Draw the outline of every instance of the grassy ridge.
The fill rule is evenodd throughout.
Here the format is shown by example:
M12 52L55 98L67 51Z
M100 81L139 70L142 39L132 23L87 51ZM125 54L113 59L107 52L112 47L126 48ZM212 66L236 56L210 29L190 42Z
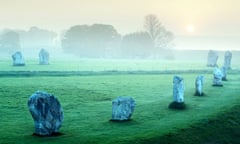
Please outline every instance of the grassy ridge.
M52 61L51 60L50 65L38 65L38 61L34 60L32 60L26 61L26 66L22 67L13 67L12 65L12 61L8 60L4 60L0 61L0 63L1 71L156 71L177 70L200 70L204 69L211 70L211 68L206 68L206 64L202 62L182 61L183 62L175 61L153 60L109 60L99 59L101 60L95 59L78 59L80 60L64 61ZM239 67L238 63L234 64L233 65L233 69L238 69Z
M172 79L173 75L169 74L153 75L129 75L125 74L121 75L107 75L85 76L51 77L46 76L42 77L1 77L0 82L1 86L0 101L0 143L41 143L45 142L50 143L122 143L145 142L146 139L151 140L172 132L186 128L199 122L203 122L216 115L227 111L233 106L238 104L240 89L239 91L240 77L236 74L232 74L228 76L229 81L225 83L223 88L212 87L212 74L205 74L205 80L204 91L207 95L204 97L194 97L194 81L197 74L181 74L185 80L185 101L188 108L184 111L179 111L169 110L167 107L172 100ZM65 134L59 137L42 138L31 136L34 131L32 119L27 108L27 98L37 90L44 90L57 96L63 106L64 112L64 122L60 132ZM133 97L136 101L136 109L133 115L132 121L125 123L113 123L108 121L111 117L111 100L120 95Z
M174 132L169 133L163 136L152 138L137 142L137 143L142 144L146 143L157 144L175 144L173 143L182 144L188 144L192 143L197 144L225 144L223 143L230 144L236 144L240 143L240 105L236 105L231 108L225 112L223 112L214 117L210 117L209 119L203 120L194 124L195 125L191 125L187 128L178 130Z
M118 71L114 70L112 71L0 71L0 76L3 77L7 77L14 76L12 77L37 76L87 76L106 75L122 75L131 74L138 75L151 74L155 75L162 74L168 74L187 73L197 73L195 74L202 73L207 73L209 74L213 72L209 70L176 70L158 71ZM235 70L233 71L232 69L231 73L237 73L240 71Z

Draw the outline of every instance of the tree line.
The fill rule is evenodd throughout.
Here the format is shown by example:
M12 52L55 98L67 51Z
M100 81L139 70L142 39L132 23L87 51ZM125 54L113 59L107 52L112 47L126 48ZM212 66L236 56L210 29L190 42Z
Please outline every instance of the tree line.
M82 25L76 25L71 27L63 33L61 37L59 42L62 49L67 53L74 54L80 57L95 58L147 58L151 57L154 58L158 58L162 51L173 47L173 41L174 37L173 33L168 30L163 26L159 20L156 15L149 15L145 16L144 26L144 30L123 35L119 34L115 28L111 25L104 24ZM37 28L38 27L33 27L26 31L20 31L6 30L1 34L0 39L0 50L5 51L12 52L20 49L21 48L50 48L56 46L56 43L54 43L58 36L56 33L49 31Z

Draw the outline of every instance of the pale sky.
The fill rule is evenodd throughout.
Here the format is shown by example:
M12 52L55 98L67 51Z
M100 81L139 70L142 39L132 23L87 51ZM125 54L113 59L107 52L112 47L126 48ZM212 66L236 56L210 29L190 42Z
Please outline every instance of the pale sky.
M143 30L144 16L148 14L155 14L166 28L171 31L176 35L183 35L232 36L240 36L240 0L0 0L0 29L7 28L27 29L32 26L38 26L38 27L56 31L67 29L72 25L100 23L113 25L119 33L123 34Z

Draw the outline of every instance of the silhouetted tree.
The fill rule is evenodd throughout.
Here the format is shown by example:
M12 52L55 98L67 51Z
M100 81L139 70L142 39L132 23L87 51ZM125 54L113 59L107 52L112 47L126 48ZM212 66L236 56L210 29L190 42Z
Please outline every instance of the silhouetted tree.
M68 31L67 30L62 41L62 48L63 48L65 52L73 53L78 55L82 57L104 57L106 53L106 51L108 51L117 47L118 47L121 37L119 33L115 30L113 26L109 25L99 24L95 24L90 26L86 25L79 25L71 27Z
M10 54L20 49L20 38L18 33L14 31L10 30L5 30L5 33L4 31L0 38L0 48L2 51L10 53Z
M122 52L123 57L130 58L145 58L150 56L151 52L153 49L154 45L152 40L150 36L147 32L136 32L134 33L128 34L123 37L121 46Z
M165 29L165 28L160 22L156 15L150 14L146 16L145 17L145 21L144 26L146 30L149 34L150 35L152 40L154 44L153 56L154 54L156 58L157 56L161 51L161 49L167 49L173 47L173 43L172 42L174 38L174 37L173 33Z
M163 27L156 15L151 14L146 16L145 17L145 22L144 26L146 30L149 34L154 42L154 44L157 40Z

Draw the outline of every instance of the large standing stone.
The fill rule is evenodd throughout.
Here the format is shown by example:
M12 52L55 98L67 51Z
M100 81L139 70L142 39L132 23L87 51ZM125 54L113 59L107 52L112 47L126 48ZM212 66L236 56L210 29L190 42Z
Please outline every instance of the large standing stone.
M184 82L183 78L178 76L174 76L173 83L173 99L174 101L179 103L184 102Z
M28 107L31 114L33 118L35 126L35 134L42 136L47 136L52 135L58 133L58 131L61 126L63 119L63 111L61 106L58 100L52 95L45 92L41 92L37 91L32 95L31 96L28 101Z
M228 67L227 69L224 65L221 69L222 75L222 81L227 81L227 73Z
M219 87L223 86L222 82L222 78L223 76L222 72L219 68L215 67L213 74L214 79L213 80L213 86L221 86Z
M174 76L173 81L173 101L169 106L169 108L183 109L185 108L184 99L184 81L182 77L178 76Z
M224 66L227 70L230 69L231 69L231 65L232 53L230 51L226 51L224 57Z
M110 120L115 121L125 121L130 119L134 111L135 103L135 101L130 97L118 97L112 101L112 119Z
M210 50L208 54L207 66L212 67L218 66L217 65L218 55L215 51L211 50Z
M39 53L39 64L42 65L48 65L49 63L49 54L45 49L41 49Z
M195 96L203 96L204 95L203 90L203 84L204 76L200 75L198 76L197 77L195 81Z
M21 52L19 51L17 52L12 55L13 65L14 66L24 66L25 64L25 62Z

